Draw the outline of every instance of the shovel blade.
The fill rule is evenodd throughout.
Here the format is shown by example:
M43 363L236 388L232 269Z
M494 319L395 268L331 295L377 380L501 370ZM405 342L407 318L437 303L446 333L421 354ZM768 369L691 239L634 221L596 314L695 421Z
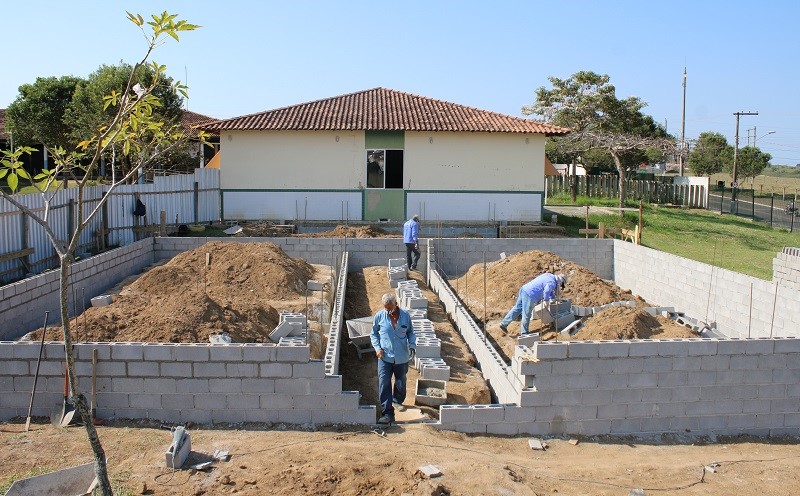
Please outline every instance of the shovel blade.
M60 423L60 427L66 427L72 424L73 423L75 411L74 408L68 409L70 410L65 411L63 418L62 418Z

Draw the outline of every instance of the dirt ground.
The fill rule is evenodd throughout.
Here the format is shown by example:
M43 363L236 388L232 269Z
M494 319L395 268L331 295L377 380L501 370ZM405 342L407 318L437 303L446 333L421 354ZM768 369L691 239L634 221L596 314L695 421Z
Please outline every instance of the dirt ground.
M316 430L304 430L284 425L188 426L192 443L191 463L206 461L216 449L229 451L231 458L202 471L166 469L164 455L172 435L153 423L115 421L99 428L116 494L201 495L231 494L416 495L628 495L633 488L643 488L646 494L708 495L712 496L793 494L800 485L800 456L796 439L715 439L668 436L656 439L586 438L574 443L565 438L546 439L547 451L531 451L527 436L512 437L464 434L438 430L426 423L401 423L384 431L337 426ZM304 281L323 277L328 269L288 260L272 247L238 244L234 253L203 247L148 272L124 289L112 307L87 311L87 329L102 328L90 322L110 322L106 330L119 340L206 340L208 335L224 330L234 335L238 326L246 330L237 338L257 341L277 323L277 312L283 308L301 311L305 308ZM85 431L81 427L55 428L44 418L36 418L26 434L23 418L0 424L0 492L15 479L86 463L92 459ZM498 335L497 323L514 301L520 285L543 270L577 271L564 294L580 305L594 305L635 298L584 269L542 252L525 252L491 265L487 299L489 330L499 343L513 342L512 336ZM442 342L442 354L451 369L447 403L488 403L490 394L472 356L418 273L412 273L430 301L429 315ZM369 267L349 274L344 318L365 317L381 308L380 295L391 290L383 267ZM360 390L362 404L377 404L376 358L371 353L360 357L343 336L340 366L345 390ZM648 337L666 337L661 320L619 315L617 308L606 314L612 328L596 332L649 332ZM466 299L476 317L484 315L483 266L479 266L452 283ZM121 338L141 321L151 329L186 323L209 322L198 331L141 331ZM431 463L444 474L434 479L423 478L417 469ZM409 372L409 405L413 400L416 371ZM126 300L135 305L116 315L115 305ZM435 419L436 410L422 406L422 412ZM206 252L215 253L206 270ZM705 472L703 466L714 466L714 472ZM142 314L129 318L132 309Z
M174 473L165 467L164 453L172 437L169 432L147 424L118 423L97 428L105 449L116 494L193 495L239 494L244 495L519 495L567 494L572 495L628 495L633 488L643 488L646 494L663 494L687 496L758 496L795 494L800 484L800 456L796 440L762 440L743 438L704 443L671 438L649 441L615 438L582 439L575 446L566 439L547 439L547 451L531 451L527 437L472 435L441 431L424 424L400 425L380 434L367 429L304 431L287 429L283 426L240 426L212 429L189 426L192 446L191 463L207 460L217 449L229 451L231 458L226 462L215 462L208 471L181 470ZM30 432L23 433L24 421L0 424L1 491L17 478L78 465L92 460L85 432L81 427L57 428L43 421L32 424ZM417 469L432 464L444 475L431 479L422 478ZM718 462L713 474L702 468Z
M512 357L520 325L519 321L512 322L505 334L499 327L500 321L515 304L520 287L543 272L571 274L561 297L571 299L573 305L590 307L603 305L617 301L635 301L636 308L620 307L607 309L593 316L584 318L584 327L574 335L566 337L542 325L541 321L535 318L530 322L529 331L540 333L543 340L659 339L698 337L692 330L662 316L652 316L643 311L643 307L652 306L639 297L621 289L612 282L605 281L583 266L562 258L550 252L531 250L510 255L501 260L486 264L485 275L483 263L472 265L464 275L449 281L480 326L486 321L486 333L508 359Z

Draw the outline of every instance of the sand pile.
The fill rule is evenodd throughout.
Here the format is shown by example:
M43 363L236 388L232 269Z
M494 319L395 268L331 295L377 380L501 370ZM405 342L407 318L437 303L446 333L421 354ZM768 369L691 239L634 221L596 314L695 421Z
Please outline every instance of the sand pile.
M315 268L303 260L293 259L272 243L234 243L213 241L179 255L162 265L151 269L121 291L111 306L89 309L76 320L73 331L81 341L206 342L209 335L227 332L234 342L269 342L268 334L279 322L279 310L305 312L305 282L314 278Z

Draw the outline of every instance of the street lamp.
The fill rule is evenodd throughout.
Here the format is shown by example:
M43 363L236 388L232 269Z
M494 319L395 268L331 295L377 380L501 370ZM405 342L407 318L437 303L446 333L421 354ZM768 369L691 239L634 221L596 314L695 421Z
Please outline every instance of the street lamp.
M758 115L758 112L736 112L733 114L736 118L735 142L733 162L733 170L732 192L730 204L730 213L735 214L738 212L736 200L738 187L738 156L739 134L739 121L741 115L749 116Z
M771 131L759 137L759 139L772 134L775 134L775 131ZM753 147L756 148L756 139L755 134L754 132L753 143ZM755 132L755 127L754 130Z

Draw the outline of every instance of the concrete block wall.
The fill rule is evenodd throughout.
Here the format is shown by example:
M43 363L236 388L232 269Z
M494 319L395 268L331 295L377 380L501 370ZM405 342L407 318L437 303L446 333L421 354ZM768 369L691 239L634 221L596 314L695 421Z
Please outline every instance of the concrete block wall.
M440 407L440 425L444 428L465 432L481 432L507 434L547 434L614 435L676 433L728 435L747 433L761 436L800 435L800 339L790 338L737 340L698 339L672 340L538 342L532 348L518 346L512 367L524 385L516 402L494 405L492 410L465 405Z
M324 361L311 359L309 346L282 346L258 343L220 345L198 344L124 343L81 343L75 345L77 374L81 389L88 397L91 390L92 350L98 349L97 382L97 413L100 418L144 418L173 423L197 422L208 423L275 422L295 424L318 424L333 423L372 424L376 419L374 406L359 406L359 392L342 390L342 378L338 375L326 375ZM0 420L26 416L39 348L38 342L0 342ZM33 416L48 416L63 397L64 351L62 342L47 342L44 349L33 412Z
M614 247L613 240L607 239L547 238L514 239L510 238L492 239L449 239L442 238L426 240L432 247L434 256L439 253L438 262L441 269L448 278L460 277L471 265L483 263L485 257L487 263L499 260L502 252L510 255L523 251L536 250L549 251L561 257L575 262L591 270L604 279L613 279Z
M4 286L0 286L0 340L11 340L16 339L43 325L45 311L49 311L49 325L60 323L59 301L60 273L57 269ZM72 310L72 289L76 290L79 298L85 296L85 301L76 303L79 309L90 306L90 299L101 294L129 275L138 273L153 262L153 238L148 238L77 262L72 265L69 278L71 285L68 299Z
M787 337L800 336L800 290L794 289L777 282L771 282L734 272L630 243L615 240L613 253L614 261L614 280L618 286L632 291L652 304L670 306L689 316L709 323L716 322L718 330L728 337Z
M783 286L796 290L800 290L800 248L784 247L773 260L773 279Z
M517 389L508 375L508 366L488 339L484 339L484 332L471 317L455 294L436 270L428 271L429 279L429 286L438 296L442 304L455 323L459 332L480 364L482 374L491 386L500 402L513 402L518 395Z
M347 281L349 256L348 252L344 252L341 258L338 270L338 277L335 290L334 300L329 327L328 328L326 349L324 358L326 374L333 375L338 374L340 357L340 338L344 324L344 313Z

